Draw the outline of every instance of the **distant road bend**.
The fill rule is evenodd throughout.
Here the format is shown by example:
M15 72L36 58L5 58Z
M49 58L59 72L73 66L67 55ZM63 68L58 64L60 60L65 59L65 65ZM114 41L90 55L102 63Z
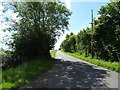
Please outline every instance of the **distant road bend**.
M106 90L112 90L111 88L117 88L113 90L118 90L118 73L111 71L110 71L106 69L92 64L79 59L66 54L59 51L57 51L56 56L56 60L55 64L52 69L42 75L41 75L36 79L32 81L34 82L29 83L21 88L25 88L56 88L110 88L109 89ZM103 89L99 89L101 90Z

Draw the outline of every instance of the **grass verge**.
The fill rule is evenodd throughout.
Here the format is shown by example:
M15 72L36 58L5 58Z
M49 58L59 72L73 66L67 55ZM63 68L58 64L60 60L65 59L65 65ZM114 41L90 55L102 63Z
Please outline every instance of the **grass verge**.
M5 53L5 51L1 51L0 49L0 55L6 54Z
M51 56L52 58L56 58L55 57L57 50L50 50Z
M75 57L83 60L91 63L105 68L113 71L118 72L120 73L120 69L119 65L120 67L120 62L113 62L101 60L96 59L92 59L89 57L85 57L81 55L80 56L77 52L75 53L71 53L62 51L62 52Z
M11 68L3 71L1 75L2 75L2 88L17 88L27 83L28 82L29 82L34 79L38 75L44 72L45 72L51 68L54 63L52 60L47 60L43 58L44 59L38 59L40 58L36 59L32 61L26 62L15 68Z

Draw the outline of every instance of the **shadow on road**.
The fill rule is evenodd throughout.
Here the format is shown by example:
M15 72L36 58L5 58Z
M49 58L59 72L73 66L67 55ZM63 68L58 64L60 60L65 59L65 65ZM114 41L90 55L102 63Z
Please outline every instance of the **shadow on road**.
M58 89L58 87L62 88L60 87L73 88L82 87L84 88L89 87L87 88L92 87L99 87L97 88L101 87L105 88L107 87L106 84L102 83L101 78L103 78L109 75L107 73L105 70L97 69L96 70L93 66L83 63L79 62L63 61L62 61L58 59L57 58L55 66L52 69L49 73L48 83L48 87L53 88L53 87L57 87Z
M39 77L29 84L21 88L50 88L48 89L53 88L65 88L69 90L71 90L71 88L77 88L75 89L79 88L79 90L118 90L116 89L111 89L106 86L106 84L104 84L101 78L104 78L110 75L106 73L108 72L106 70L98 69L93 68L96 66L92 66L81 62L79 62L63 61L59 59L55 59L55 64L51 70L47 72L42 75L39 76Z

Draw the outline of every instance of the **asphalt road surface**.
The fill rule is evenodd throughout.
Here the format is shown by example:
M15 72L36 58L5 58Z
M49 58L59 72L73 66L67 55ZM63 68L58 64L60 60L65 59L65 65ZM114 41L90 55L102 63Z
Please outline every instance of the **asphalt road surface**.
M38 76L37 79L36 79L21 88L69 88L90 88L86 90L96 90L96 87L99 90L104 90L102 89L109 90L118 90L118 73L111 71L106 69L89 63L74 57L68 55L59 51L57 51L56 56L55 64L52 68L52 69L42 75Z

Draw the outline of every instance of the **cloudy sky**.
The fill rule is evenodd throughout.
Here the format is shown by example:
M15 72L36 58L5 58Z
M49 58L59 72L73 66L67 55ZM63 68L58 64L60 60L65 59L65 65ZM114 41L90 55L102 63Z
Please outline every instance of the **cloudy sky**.
M69 21L69 31L67 31L60 37L55 45L55 49L58 49L59 48L61 43L65 38L66 34L70 34L68 33L73 32L75 34L76 34L81 30L84 28L89 27L90 27L91 17L91 11L93 8L94 13L94 17L98 17L100 15L97 15L97 11L98 11L100 7L106 5L108 2L108 0L104 0L104 2L99 2L102 0L97 0L97 3L96 0L89 0L89 3L88 0L84 0L84 3L83 0L61 0L64 1L66 6L72 13L72 14ZM8 47L4 45L3 41L2 43L3 39L7 41L11 35L11 33L7 32L3 32L2 29L6 28L7 26L8 28L10 23L8 22L4 22L5 19L4 19L7 15L7 17L11 17L14 20L20 20L16 18L16 17L18 13L13 13L13 11L11 10L9 10L5 13L1 12L5 9L4 8L0 2L0 48L4 48L4 49L8 48ZM5 0L1 0L3 1Z

